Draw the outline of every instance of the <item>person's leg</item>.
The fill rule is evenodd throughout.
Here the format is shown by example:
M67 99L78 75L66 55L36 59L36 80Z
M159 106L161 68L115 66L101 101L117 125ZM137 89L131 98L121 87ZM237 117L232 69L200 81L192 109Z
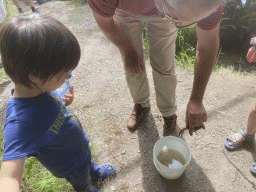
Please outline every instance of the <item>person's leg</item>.
M12 1L17 8L20 14L24 13L23 9L21 8L19 3L18 0L12 0Z
M160 111L164 117L167 117L175 114L177 109L176 105L175 94L176 86L177 82L176 77L177 77L175 69L175 43L177 35L177 29L167 22L159 17L152 17L147 20L149 48L150 59L150 63L152 67L153 71L153 77L155 88L157 105Z
M254 134L256 130L256 102L255 102L252 107L249 114L247 124L247 128L245 129L245 133L250 136ZM237 132L239 133L235 133L236 140L240 142L244 141L245 139L241 134L241 133ZM230 141L228 141L228 144L231 146L234 144Z
M26 0L30 7L34 7L34 4L32 0Z
M125 12L120 10L116 10L116 13L114 17L116 23L118 24L122 31L129 41L134 47L142 57L144 59L143 45L142 30L142 24L139 20L138 15L135 15L131 13ZM149 96L149 86L147 76L145 71L138 75L134 75L130 73L125 69L125 72L126 78L134 103L138 103L142 104L143 108L148 106Z
M32 12L39 13L39 12L34 6L34 4L32 0L26 0L29 5L31 8Z
M75 173L65 178L73 187L77 192L100 192L96 188L91 185L90 184L90 162L86 162L79 168L78 169Z
M142 121L146 113L149 109L149 96L150 94L149 89L149 85L147 77L146 71L136 75L132 74L125 69L126 80L132 97L135 104L133 111L128 118L127 125L129 129L136 128L138 124ZM140 20L141 15L134 14L120 10L116 10L114 17L115 22L117 23L129 41L144 59L143 45L142 28L142 24Z
M113 175L116 173L116 169L113 164L107 163L103 164L99 166L92 160L91 159L90 170L90 175L93 180L94 180L102 179Z
M171 134L177 136L176 125L176 121L177 117L175 113L177 109L176 102L175 94L177 81L176 76L177 76L175 68L175 43L177 35L177 30L173 24L167 22L159 17L148 17L145 21L147 24L147 28L149 45L150 63L152 67L153 72L153 77L155 88L157 105L164 118L165 123L164 128L164 136Z
M255 101L251 108L248 118L247 123L247 128L243 131L249 136L253 135L256 131L256 103ZM238 132L234 134L234 135L236 139L236 141L241 142L243 142L245 140L245 136L244 138L241 133ZM255 176L256 166L255 164L254 164L249 168L252 170L250 171L254 173ZM229 140L227 140L229 146L233 146L233 142L232 142ZM254 171L253 169L254 167Z
M92 178L100 177L100 176L102 173L97 164L92 160L91 159L90 168L90 174Z
M12 0L12 1L17 8L17 9L21 8L19 3L18 0Z

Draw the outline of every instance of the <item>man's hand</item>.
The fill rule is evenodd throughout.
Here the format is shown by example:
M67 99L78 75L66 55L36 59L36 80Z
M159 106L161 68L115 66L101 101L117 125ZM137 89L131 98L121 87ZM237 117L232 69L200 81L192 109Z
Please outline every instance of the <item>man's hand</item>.
M256 37L254 37L253 39L252 37L250 44L254 46L249 49L246 57L248 62L251 63L253 62L256 63Z
M194 131L194 127L197 127L203 124L203 122L206 122L207 120L207 114L205 109L202 103L200 102L198 103L191 100L190 100L187 106L186 117L186 127L189 127L190 131Z
M141 57L135 49L131 49L126 52L128 53L124 53L125 63L125 67L127 70L128 71L133 74L139 74L144 71L145 71L145 65L142 58Z
M65 94L62 96L62 100L64 101L66 106L70 105L72 103L74 99L74 95L73 90L74 90L73 86L71 86L69 92Z

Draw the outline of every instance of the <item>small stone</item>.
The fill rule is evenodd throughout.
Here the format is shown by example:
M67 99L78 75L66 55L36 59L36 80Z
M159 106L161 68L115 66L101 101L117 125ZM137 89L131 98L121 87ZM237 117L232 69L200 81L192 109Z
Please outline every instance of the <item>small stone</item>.
M115 186L111 186L110 188L112 191L116 191L116 187Z

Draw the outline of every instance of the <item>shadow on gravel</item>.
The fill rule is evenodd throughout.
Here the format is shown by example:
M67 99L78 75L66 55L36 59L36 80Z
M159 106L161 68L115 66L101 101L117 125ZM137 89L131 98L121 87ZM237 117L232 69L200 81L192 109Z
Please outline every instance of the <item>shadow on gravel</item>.
M234 99L220 107L216 109L209 112L208 111L208 115L207 115L209 119L214 117L215 116L221 111L223 112L227 110L228 109L234 108L236 106L240 104L245 100L251 97L255 97L256 93L256 91L253 92L244 94L245 95L240 95L238 96ZM250 109L249 107L248 111L248 113Z
M141 162L142 168L142 173L143 177L142 180L143 184L144 192L173 192L202 191L213 192L216 190L212 186L211 182L204 173L201 167L197 164L193 158L191 160L190 165L186 168L185 172L179 179L173 180L169 180L162 177L160 175L156 169L153 162L153 149L154 145L160 137L155 122L151 113L150 113L147 119L146 123L142 124L138 130L139 148L141 153L142 163Z
M255 137L251 140L245 141L243 145L242 146L241 150L245 150L251 153L252 157L253 157L254 162L251 162L251 164L255 162L256 162L256 148Z

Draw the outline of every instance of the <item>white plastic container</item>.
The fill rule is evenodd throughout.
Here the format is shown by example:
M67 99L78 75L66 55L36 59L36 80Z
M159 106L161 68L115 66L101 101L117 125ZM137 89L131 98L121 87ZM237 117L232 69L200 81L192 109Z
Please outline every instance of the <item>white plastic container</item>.
M67 93L70 89L70 84L69 79L70 79L72 75L72 71L70 69L69 74L69 78L65 80L65 81L62 86L55 90L58 94L62 96Z
M185 141L177 137L171 136L166 136L168 137L163 137L161 138L155 143L153 151L153 161L156 168L160 175L167 179L176 179L180 177L183 173L190 162L191 160L191 151L189 147ZM164 150L165 149L173 149L181 153L185 159L185 163L186 162L182 167L176 168L170 168L165 166L158 161L157 157L158 153Z
M70 90L70 86L69 79L66 79L62 86L57 89L56 90L57 93L62 96L68 92Z

